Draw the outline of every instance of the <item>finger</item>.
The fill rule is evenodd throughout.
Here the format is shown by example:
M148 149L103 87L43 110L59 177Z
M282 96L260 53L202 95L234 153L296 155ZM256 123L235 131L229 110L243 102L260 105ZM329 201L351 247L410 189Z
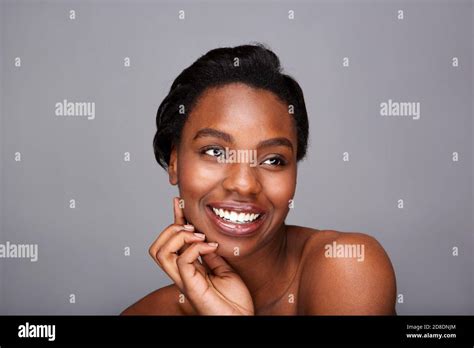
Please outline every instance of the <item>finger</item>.
M170 277L176 284L182 290L183 283L179 273L178 268L176 261L178 257L177 251L183 247L186 243L192 243L204 241L204 237L194 233L185 231L179 231L168 240L162 247L158 249L154 258L158 264Z
M182 230L193 231L194 227L190 225L184 225L186 226L171 224L173 225L170 225L160 233L160 234L151 245L149 248L149 253L155 260L155 257L159 249L174 235L178 232Z
M203 266L204 268L204 273L211 273L211 270L206 263L201 261L201 260L195 262L198 263L198 264ZM199 233L203 233L202 232L196 229L195 231ZM189 244L184 247L185 248L189 247ZM186 249L182 250L184 252L185 250Z
M198 260L195 260L193 263L193 264L200 273L204 276L208 273L208 271L206 267Z
M177 259L177 263L179 272L185 289L204 290L208 285L206 279L199 273L194 264L200 255L204 255L215 251L217 247L217 243L208 243L202 242L200 243L195 243L191 246L181 255ZM201 289L195 289L200 286L204 287ZM201 276L201 279L197 278ZM197 283L201 281L201 284Z
M188 243L185 243L176 253L179 255L180 255L192 244Z
M178 225L185 225L186 223L185 216L184 218L184 213L181 207L180 206L180 198L176 197L173 198L174 206L174 223Z
M235 272L231 266L220 256L218 255L214 252L210 253L202 256L203 262L214 274L218 276L222 276L226 274L227 273L233 273Z
M191 228L194 229L194 232L201 234L203 233L196 229L195 229L193 225L184 225L185 230L191 230ZM177 251L178 256L179 255L183 253L190 245L191 244L185 244L181 249Z
M201 262L198 261L200 265L202 265L204 268L204 272L207 273L212 273L212 270L210 268L203 259L203 256L201 256Z
M181 230L176 233L169 238L163 245L160 250L161 250L165 253L177 254L178 252L183 253L186 251L189 246L185 245L188 243L201 242L205 240L205 235L201 233L194 233L189 231Z

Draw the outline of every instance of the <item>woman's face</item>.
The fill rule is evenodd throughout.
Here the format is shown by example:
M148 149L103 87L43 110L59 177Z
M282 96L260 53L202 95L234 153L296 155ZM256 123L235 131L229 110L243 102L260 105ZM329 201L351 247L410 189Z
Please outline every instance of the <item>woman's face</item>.
M170 182L179 185L180 196L184 201L184 213L187 221L206 236L207 240L220 243L216 253L227 258L235 258L250 254L274 238L283 224L289 210L289 201L293 198L296 185L297 165L296 161L297 137L294 121L288 110L288 105L279 100L274 93L261 89L256 89L240 83L233 83L227 85L206 90L199 99L184 125L179 146L172 151L169 168Z

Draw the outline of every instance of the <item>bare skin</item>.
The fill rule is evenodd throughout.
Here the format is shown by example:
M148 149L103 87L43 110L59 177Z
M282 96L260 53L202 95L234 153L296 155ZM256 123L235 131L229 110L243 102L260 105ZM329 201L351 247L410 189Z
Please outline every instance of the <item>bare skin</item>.
M179 145L172 150L168 171L170 183L179 187L180 197L185 204L182 210L176 198L174 202L174 223L161 232L150 248L150 254L155 261L173 280L173 284L154 291L123 311L122 315L340 315L395 315L396 282L393 267L383 248L374 238L362 233L348 233L285 225L285 219L289 211L289 201L294 198L297 174L297 134L294 121L288 111L288 106L271 92L238 83L233 83L222 87L209 89L202 95L185 123ZM238 205L250 204L262 210L265 218L256 232L247 236L234 236L223 233L209 213L209 207L220 202L231 202ZM226 147L236 149L257 149L258 164L255 168L246 163L219 163L217 159ZM363 245L365 250L363 261L352 257L327 257L327 246L334 242L339 245ZM312 207L301 207L309 212ZM194 232L203 234L200 239Z

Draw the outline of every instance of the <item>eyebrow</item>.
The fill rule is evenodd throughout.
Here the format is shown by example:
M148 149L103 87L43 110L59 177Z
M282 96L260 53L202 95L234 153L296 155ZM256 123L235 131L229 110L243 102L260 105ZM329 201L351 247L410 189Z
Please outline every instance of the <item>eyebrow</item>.
M273 138L262 141L257 145L257 149L265 147L279 146L283 146L288 147L293 153L293 146L290 140L284 137L279 137L277 138Z
M203 128L197 132L192 141L205 137L213 137L221 139L226 142L230 143L234 143L234 138L230 134L211 128ZM278 146L284 146L290 148L291 151L294 151L293 145L289 139L284 137L276 137L278 138L273 138L262 141L257 144L257 149L265 147Z
M233 137L229 134L212 128L203 128L197 132L193 139L193 141L203 137L212 137L219 138L229 143L235 142L234 141Z

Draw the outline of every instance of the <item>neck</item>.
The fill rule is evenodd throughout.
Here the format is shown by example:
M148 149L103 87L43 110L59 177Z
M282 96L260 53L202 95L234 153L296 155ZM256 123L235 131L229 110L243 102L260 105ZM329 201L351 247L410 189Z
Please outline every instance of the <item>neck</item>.
M284 291L291 276L291 264L288 259L287 237L286 226L284 223L274 237L264 246L253 253L242 258L225 259L234 269L239 275L247 286L254 301L255 308L263 307L271 302Z

